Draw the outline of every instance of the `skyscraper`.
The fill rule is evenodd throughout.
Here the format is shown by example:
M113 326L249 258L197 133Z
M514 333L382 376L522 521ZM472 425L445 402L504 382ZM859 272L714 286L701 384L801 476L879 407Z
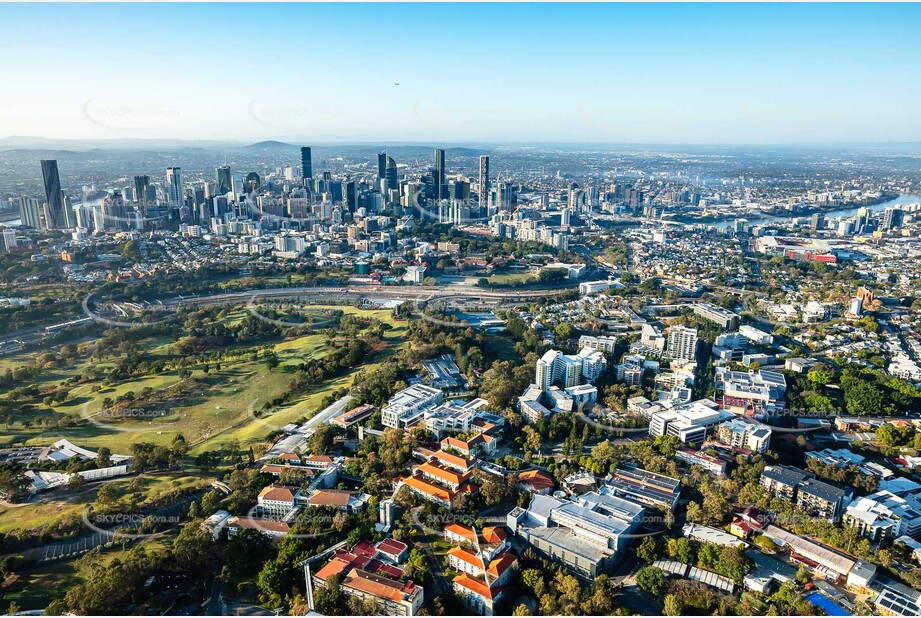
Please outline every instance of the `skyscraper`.
M19 198L19 205L20 221L23 226L38 229L44 228L41 216L41 205L38 199L30 197L23 196Z
M168 167L166 174L168 198L170 207L176 209L180 208L183 204L183 193L180 169L179 167Z
M378 178L381 179L385 178L386 176L387 156L385 152L380 152L378 155Z
M141 213L147 214L147 192L150 182L149 176L145 175L134 176L134 195L135 201L139 204Z
M46 227L50 229L64 229L67 224L63 193L61 187L58 168L56 160L42 160L41 164L46 197L45 216Z
M306 180L313 178L312 163L312 152L310 147L301 147L302 178Z
M398 182L397 165L392 157L386 156L385 178L388 180L388 189L398 189Z
M481 208L488 207L489 181L489 157L485 155L479 157L479 184L478 188L479 192L479 203Z
M886 208L883 214L882 229L888 231L902 226L903 216L903 212L900 208L896 207L894 208Z
M435 198L439 200L447 197L445 194L445 151L442 149L435 149L435 171L434 180Z
M343 200L348 211L353 213L357 208L358 201L357 184L354 180L348 180L343 183Z
M217 168L216 169L217 195L225 195L232 189L231 171L228 166L222 166Z

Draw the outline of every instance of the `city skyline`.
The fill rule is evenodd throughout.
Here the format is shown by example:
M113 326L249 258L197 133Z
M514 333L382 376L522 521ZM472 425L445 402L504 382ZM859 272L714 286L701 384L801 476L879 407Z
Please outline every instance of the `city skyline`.
M921 44L910 28L921 17L917 5L556 5L249 5L12 5L0 6L3 22L17 25L8 32L7 48L18 52L0 89L4 96L0 136L25 135L59 139L104 140L133 138L238 141L387 142L798 144L803 143L921 141L921 123L911 109L921 86L909 78ZM48 97L48 67L55 66L55 97ZM389 36L409 26L413 36ZM338 34L347 23L351 38Z

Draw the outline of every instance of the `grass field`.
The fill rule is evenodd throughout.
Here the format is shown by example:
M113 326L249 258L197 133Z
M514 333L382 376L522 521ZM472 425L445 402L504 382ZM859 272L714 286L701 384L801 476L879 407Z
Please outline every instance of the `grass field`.
M106 445L113 453L126 454L129 444L142 441L168 445L177 433L183 434L188 442L196 446L193 453L218 447L234 439L238 440L246 447L262 442L273 430L301 417L308 417L318 410L323 399L330 391L349 386L356 370L335 378L305 394L276 413L257 422L252 418L251 411L288 391L298 365L310 359L322 358L328 351L325 334L315 333L273 344L281 364L272 371L260 360L245 358L223 361L219 371L214 368L207 374L199 368L193 370L192 381L183 382L176 370L146 376L95 390L93 384L82 384L70 389L71 399L62 404L49 407L40 406L25 416L20 416L0 438L0 444L47 445L63 437L92 450ZM163 409L163 416L131 420L112 420L97 414L103 409L103 399L119 397L132 390L137 395L146 387L158 392L181 384L189 391L172 401L154 405ZM348 306L317 306L311 308L340 310L347 314L374 318L393 327L385 333L387 349L377 354L373 362L379 363L402 346L405 339L405 325L395 321L387 309L364 309ZM36 383L40 387L47 384L58 384L69 377L81 374L89 361L80 361L67 368L45 371ZM173 341L161 337L143 344L154 355L169 358ZM82 421L75 427L56 428L53 420L67 417ZM247 311L240 309L227 313L226 320L237 319ZM86 417L95 418L96 423L86 421ZM103 368L106 363L95 363Z
M71 515L80 516L87 506L95 500L96 493L100 485L95 485L90 489L74 494L48 501L15 505L0 505L0 533L8 533L14 530L37 530ZM134 487L141 497L137 504L149 502L177 490L191 487L200 488L211 484L209 479L185 472L178 471L168 473L148 474L117 479L109 483L122 495L129 493L129 487Z

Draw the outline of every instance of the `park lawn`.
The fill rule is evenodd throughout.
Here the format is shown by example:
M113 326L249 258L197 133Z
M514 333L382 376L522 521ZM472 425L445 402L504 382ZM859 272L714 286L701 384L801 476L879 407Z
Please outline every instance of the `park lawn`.
M243 449L264 443L268 435L278 430L282 427L301 418L309 418L320 410L323 399L332 391L351 387L355 374L361 371L373 371L391 356L404 348L406 344L404 324L385 332L387 348L376 355L374 361L352 369L343 375L329 380L318 386L275 413L251 419L247 422L241 422L191 448L190 454L196 455L202 452L218 449L235 439ZM269 397L257 399L253 409L258 410Z
M61 499L48 502L14 505L0 505L0 533L5 534L17 529L26 530L32 530L42 528L70 515L80 515L88 504L94 499L95 492L73 496L67 500Z
M505 284L530 281L536 281L536 274L529 272L524 272L522 273L504 273L494 274L487 278L489 283L500 284Z
M0 505L0 533L8 533L13 530L34 530L44 527L70 515L80 516L87 506L95 500L99 484L88 490L81 491L76 494L60 496L51 501L18 505ZM172 471L152 474L145 474L120 478L108 483L122 495L128 493L130 484L135 483L139 484L138 491L142 496L141 504L150 502L177 490L188 488L204 488L210 484L210 480L187 471Z
M487 342L489 351L497 356L499 360L520 360L520 355L515 348L515 342L509 337L501 335L493 335L489 337Z
M184 396L181 401L166 404L171 409L168 416L136 421L120 421L113 425L123 430L108 428L85 421L76 427L60 429L43 429L36 427L8 432L10 441L23 441L31 445L49 444L64 437L81 446L94 449L104 446L109 447L113 453L126 454L131 443L144 441L162 445L169 445L176 433L182 433L191 444L246 418L250 404L264 397L273 398L286 391L292 378L285 373L277 371L270 372L263 362L245 360L222 365L222 371L194 372L200 388ZM177 373L167 373L128 382L91 393L89 385L82 385L74 391L79 395L77 400L54 408L59 412L64 410L77 417L95 412L102 407L104 397L114 397L130 390L138 392L146 386L159 390L178 384L180 379Z
M314 333L274 345L282 364L271 372L262 360L235 359L221 363L221 371L212 370L207 374L197 369L192 374L201 387L168 404L171 414L162 417L117 422L111 429L85 420L75 427L54 429L41 426L35 422L55 414L81 418L99 411L106 397L115 398L129 391L139 392L146 387L158 391L172 387L181 381L176 371L146 376L92 392L93 384L82 384L71 389L72 400L51 408L39 407L26 418L33 424L28 428L17 422L0 436L0 444L48 445L63 437L92 450L106 445L113 453L127 454L131 443L142 442L169 445L177 433L182 433L191 445L221 443L236 439L252 444L262 442L273 428L319 411L319 404L329 391L350 386L355 369L324 384L294 401L284 409L259 423L252 418L250 411L288 391L297 366L311 358L320 358L327 353L326 334ZM383 336L388 348L375 355L374 362L361 368L372 369L405 345L406 322L394 320L389 309L367 309L349 306L313 305L318 309L336 309L348 314L373 317L392 326ZM81 373L83 362L60 374L50 371L42 378L53 374L60 379ZM161 349L172 344L161 339L156 346Z

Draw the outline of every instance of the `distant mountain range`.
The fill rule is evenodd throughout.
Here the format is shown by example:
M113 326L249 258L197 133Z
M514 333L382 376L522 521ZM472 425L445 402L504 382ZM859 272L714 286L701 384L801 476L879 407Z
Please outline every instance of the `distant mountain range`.
M266 140L249 144L237 141L141 138L95 139L57 139L29 136L10 136L0 138L0 151L14 151L18 150L78 153L103 150L146 151L215 150L239 150L244 152L277 153L296 151L303 145L311 145L317 150L331 149L358 152L387 150L392 153L418 153L441 146L449 153L459 156L473 156L492 153L496 148L545 148L554 150L583 149L629 152L636 151L656 152L691 151L713 152L815 151L819 152L840 151L897 154L921 154L921 142L837 143L815 144L671 144L580 143L537 142L529 144L521 143L466 143L449 146L440 144L436 141L421 141L417 142L397 141L390 142L347 140L307 140L298 144L274 140Z

